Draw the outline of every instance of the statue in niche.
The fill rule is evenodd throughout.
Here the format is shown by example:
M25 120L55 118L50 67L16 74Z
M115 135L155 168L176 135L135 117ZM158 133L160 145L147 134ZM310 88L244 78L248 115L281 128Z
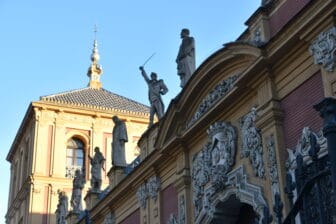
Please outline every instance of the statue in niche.
M159 120L163 117L164 113L164 105L161 96L162 95L166 94L168 91L168 89L162 79L157 80L157 74L153 72L150 74L151 78L150 80L143 66L140 66L140 69L141 73L145 80L148 85L148 90L150 105L150 113L149 126L152 126L154 117L154 114L156 114Z
M73 185L72 194L70 202L73 209L73 213L79 214L82 210L82 189L84 188L85 180L84 176L80 170L78 168L75 172L75 175L73 181Z
M56 224L66 224L66 218L68 211L68 198L65 192L63 191L58 191L58 203L57 208L55 214L56 212Z
M178 54L176 59L178 74L180 77L181 82L180 85L183 88L190 78L196 69L195 56L195 43L194 38L189 36L191 34L190 33L189 29L184 28L181 32L181 36L182 42L180 46Z
M105 159L101 152L100 153L99 147L95 147L94 151L95 151L94 157L89 156L91 167L91 191L96 192L100 192L101 188L102 180L102 168L104 171L104 165Z

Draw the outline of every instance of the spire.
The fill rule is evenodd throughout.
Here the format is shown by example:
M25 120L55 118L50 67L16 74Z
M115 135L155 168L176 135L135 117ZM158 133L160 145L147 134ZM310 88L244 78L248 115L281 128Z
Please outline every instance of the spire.
M102 85L100 81L100 76L103 72L102 67L98 64L100 57L98 51L98 46L96 37L97 29L96 24L94 30L95 35L92 53L91 56L91 66L89 67L87 75L90 77L90 81L88 85L91 88L100 89Z

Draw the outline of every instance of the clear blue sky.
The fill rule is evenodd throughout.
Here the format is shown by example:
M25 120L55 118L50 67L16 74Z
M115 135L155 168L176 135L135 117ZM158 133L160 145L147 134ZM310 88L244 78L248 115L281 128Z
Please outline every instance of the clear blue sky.
M86 73L90 63L90 57L94 37L93 28L96 23L98 27L97 39L99 51L101 58L100 62L104 70L101 80L104 88L116 93L148 105L147 88L137 68L153 53L157 53L146 65L145 68L148 72L155 71L167 84L169 91L164 97L166 108L169 103L180 91L179 78L176 73L175 58L181 41L179 35L181 28L189 28L196 43L196 61L197 67L213 53L221 48L224 43L234 41L246 28L244 23L249 17L261 4L261 0L211 0L207 1L195 0L145 0L141 1L131 0L113 1L109 0L91 1L86 0L76 1L59 0L55 1L29 0L0 0L0 26L2 31L0 37L1 48L0 61L0 71L2 83L0 97L2 107L0 119L0 177L2 181L0 187L0 222L1 224L7 208L10 165L5 159L30 102L38 100L40 96L86 87L88 80Z

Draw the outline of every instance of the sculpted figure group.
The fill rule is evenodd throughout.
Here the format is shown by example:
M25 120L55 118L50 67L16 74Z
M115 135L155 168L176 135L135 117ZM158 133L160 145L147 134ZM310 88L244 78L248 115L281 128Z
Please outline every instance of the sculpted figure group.
M181 81L180 86L183 88L186 84L194 72L196 68L195 59L195 43L194 38L189 36L190 34L189 29L183 28L180 35L181 36L182 42L179 48L178 54L176 59L177 67L177 73ZM143 66L138 67L148 86L148 90L150 106L150 110L149 127L153 124L154 115L156 115L159 120L163 117L164 113L164 105L161 96L167 93L168 89L163 80L161 79L157 80L157 74L154 72L152 72L149 78ZM146 62L150 59L149 58Z
M182 42L180 46L176 60L177 66L177 73L181 81L180 86L183 88L186 84L195 70L195 49L194 38L189 36L189 29L182 29L181 34ZM161 96L167 93L168 89L163 80L158 78L157 73L152 72L149 78L143 66L140 66L140 71L148 86L148 94L150 105L150 110L149 127L153 125L154 116L155 114L159 120L164 116L164 104ZM127 166L125 155L125 143L128 142L128 137L125 122L116 116L113 116L114 127L112 133L112 166L122 168ZM104 170L105 160L104 156L100 151L99 147L94 147L94 156L92 157L88 155L91 167L91 176L90 183L91 185L90 192L100 193L102 184L102 170ZM70 201L72 209L72 213L79 215L83 211L82 206L82 193L86 180L84 171L77 169L74 174L72 193ZM57 223L60 224L66 223L66 217L68 213L68 199L64 191L60 191L59 196L59 203L57 207L56 214Z

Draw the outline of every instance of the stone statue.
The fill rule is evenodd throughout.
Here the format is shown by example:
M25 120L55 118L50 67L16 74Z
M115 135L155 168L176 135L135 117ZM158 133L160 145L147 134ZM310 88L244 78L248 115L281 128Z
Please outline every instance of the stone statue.
M148 89L150 105L151 105L150 112L150 118L149 125L150 127L153 123L154 114L156 114L159 120L163 117L164 113L164 105L160 95L165 95L168 91L168 89L164 83L165 82L161 79L157 80L157 74L153 72L151 74L151 80L147 75L142 65L139 69L140 69L141 73L148 85Z
M117 116L113 116L112 119L114 123L114 125L112 133L113 137L112 148L112 165L118 167L126 167L127 165L125 157L125 143L128 142L128 138L126 126L124 121L120 120Z
M85 180L85 179L82 173L78 168L75 172L75 175L73 181L73 186L71 199L70 203L71 203L73 213L79 214L82 210L82 189L84 188Z
M195 56L195 43L194 38L189 36L190 32L188 29L184 28L181 32L181 36L182 42L180 46L178 54L176 59L178 74L180 77L181 82L180 85L183 88L190 78L196 69Z
M101 152L100 153L99 147L95 147L94 151L95 151L94 157L92 158L89 154L89 157L91 165L91 191L98 192L100 192L101 188L102 180L102 174L101 169L104 169L104 165L105 159Z
M58 195L59 199L56 211L56 224L66 224L66 218L68 211L68 198L65 192L63 191L58 191Z

